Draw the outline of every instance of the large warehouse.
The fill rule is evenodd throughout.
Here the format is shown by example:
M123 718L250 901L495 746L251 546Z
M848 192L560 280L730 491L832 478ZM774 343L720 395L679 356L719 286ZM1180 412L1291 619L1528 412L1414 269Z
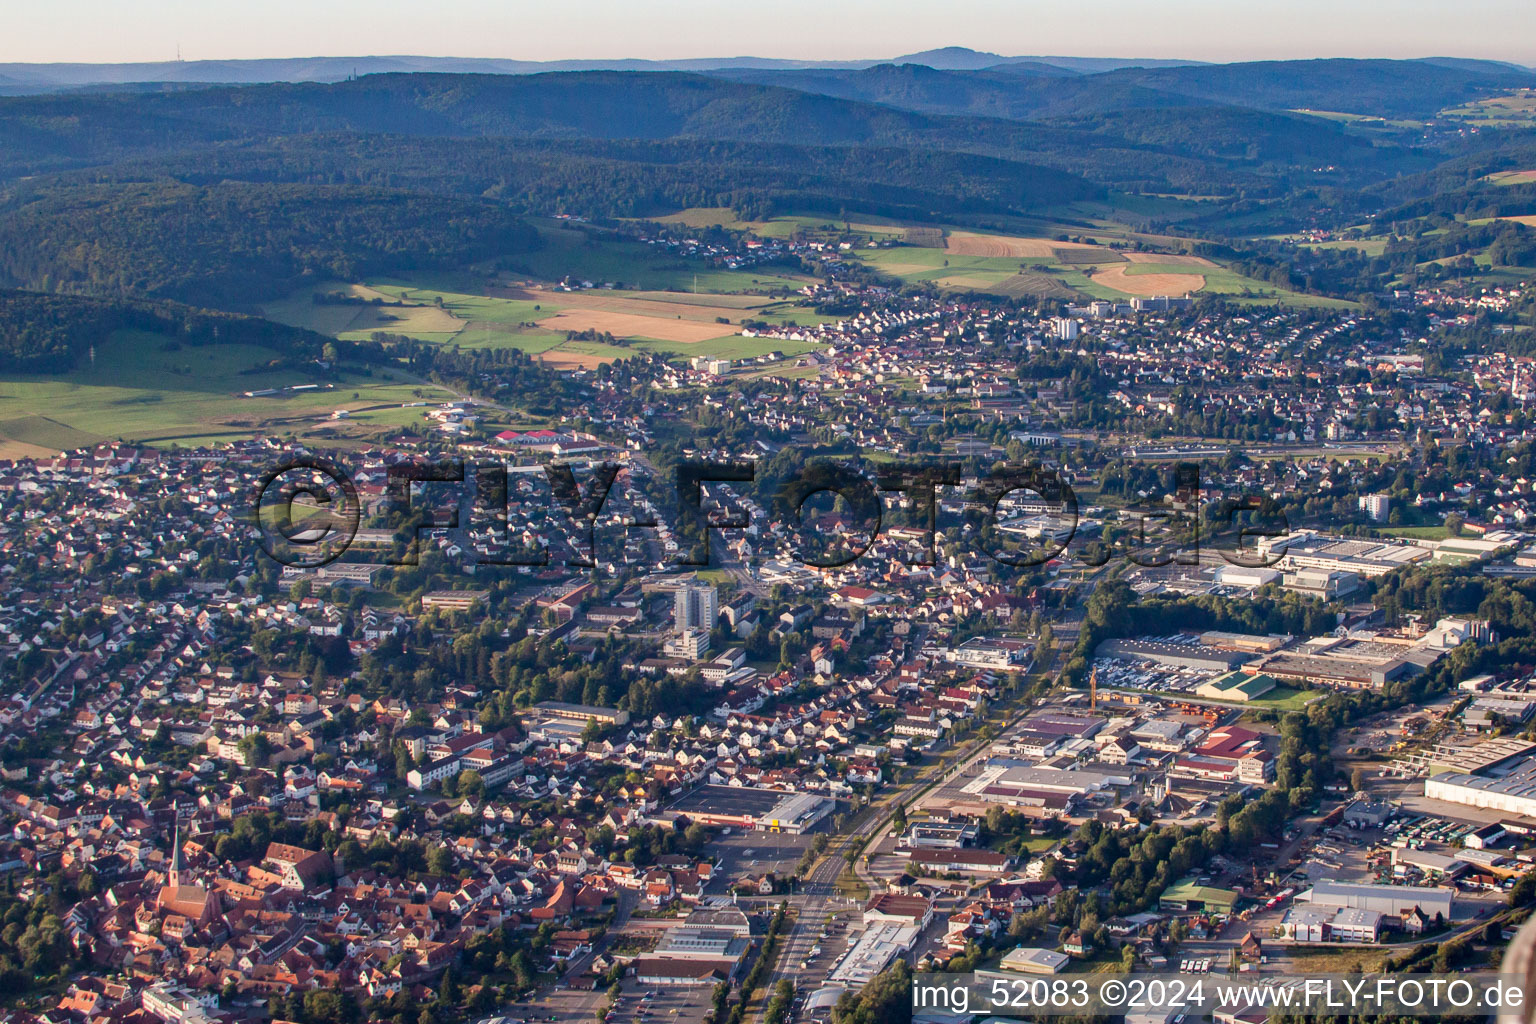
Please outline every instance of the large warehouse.
M753 787L704 785L685 795L669 808L670 813L703 824L797 834L808 832L834 809L833 801L816 795Z
M1425 796L1473 807L1516 814L1526 817L1536 817L1536 772L1527 772L1498 779L1461 773L1445 773L1428 778L1425 783Z
M1344 883L1331 881L1319 881L1311 889L1297 895L1296 900L1324 907L1362 909L1393 915L1400 915L1417 907L1432 920L1438 913L1447 921L1452 920L1453 902L1453 890L1429 887Z
M1428 777L1425 782L1426 797L1484 809L1495 810L1527 817L1536 817L1536 756L1531 756L1532 746L1519 740L1504 738L1488 741L1454 755L1438 754L1431 768L1451 768Z
M1095 652L1095 658L1109 658L1124 661L1145 661L1168 667L1223 672L1233 670L1253 658L1252 654L1241 651L1227 650L1196 643L1175 643L1146 639L1112 639L1100 643Z

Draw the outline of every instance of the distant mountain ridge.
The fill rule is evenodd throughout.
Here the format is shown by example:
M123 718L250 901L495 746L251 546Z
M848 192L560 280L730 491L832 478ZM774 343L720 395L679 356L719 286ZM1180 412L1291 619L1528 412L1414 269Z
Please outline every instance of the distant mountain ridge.
M344 83L276 84L134 94L85 93L10 98L0 102L0 179L184 152L200 146L320 133L465 138L644 140L686 139L808 146L870 146L975 153L1038 164L1124 186L1196 182L1201 154L1237 160L1245 177L1264 164L1304 154L1307 164L1348 162L1364 170L1387 153L1321 119L1255 110L1239 111L1240 131L1231 107L1161 94L1132 85L1112 86L1118 96L1140 97L1139 114L1113 131L1082 119L1105 113L1103 96L1065 102L1054 112L1077 121L1069 126L1033 120L1028 102L1008 107L1007 90L1057 84L1074 92L1097 79L1003 77L1000 97L982 90L971 104L962 94L982 72L942 72L918 65L884 66L865 72L805 72L817 76L855 75L855 85L886 84L868 99L809 82L796 89L686 73L584 72L524 76L419 74L375 75ZM1212 153L1210 145L1225 137L1242 150Z
M980 52L961 47L948 47L895 57L837 61L764 58L748 56L665 60L629 59L583 59L536 61L508 59L411 56L359 56L148 62L105 64L71 63L0 63L0 88L13 93L42 92L91 86L159 82L214 84L259 84L277 82L337 82L356 75L423 72L505 74L531 74L555 71L598 71L609 70L702 72L732 69L860 69L882 64L921 64L945 70L975 70L987 67L1030 64L1056 69L1059 74L1095 73L1126 67L1156 68L1193 65L1201 62L1162 59L1007 56Z

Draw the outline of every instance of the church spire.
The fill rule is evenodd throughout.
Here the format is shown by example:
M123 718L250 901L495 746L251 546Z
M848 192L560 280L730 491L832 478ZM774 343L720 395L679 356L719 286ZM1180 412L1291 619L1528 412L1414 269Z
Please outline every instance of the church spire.
M168 885L174 888L182 884L182 877L187 871L187 867L180 838L180 822L178 813L173 833L173 846L171 863L169 868Z

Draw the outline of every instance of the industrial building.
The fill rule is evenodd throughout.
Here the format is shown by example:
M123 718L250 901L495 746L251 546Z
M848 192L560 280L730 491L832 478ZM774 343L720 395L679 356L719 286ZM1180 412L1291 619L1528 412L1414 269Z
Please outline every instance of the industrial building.
M733 979L751 945L751 928L745 914L736 908L696 909L686 920L666 932L652 953L635 959L633 967L637 978L642 984L686 985L691 986L712 985Z
M1407 565L1430 560L1433 554L1430 549L1411 544L1353 539L1323 535L1311 530L1302 530L1280 537L1262 537L1257 540L1256 551L1265 562L1278 558L1278 567L1287 571L1302 570L1354 573L1369 578L1381 576Z
M1156 640L1117 639L1104 641L1095 651L1095 658L1108 658L1129 661L1144 661L1168 667L1223 672L1230 671L1250 660L1252 655L1243 651L1227 650L1208 645L1192 643L1174 643Z
M1425 796L1482 809L1501 811L1526 817L1536 817L1536 758L1527 761L1514 771L1498 776L1473 775L1468 773L1448 772L1432 776L1425 781Z
M1297 905L1289 909L1281 921L1282 935L1299 942L1377 943L1386 925L1386 915L1379 911L1345 907Z
M1201 684L1195 690L1196 696L1208 699L1237 702L1245 702L1253 700L1274 689L1277 684L1274 678L1262 673L1251 675L1240 672L1231 672Z
M1349 908L1375 911L1387 915L1399 917L1417 907L1430 919L1440 914L1446 922L1452 919L1454 890L1444 888L1350 883L1331 881L1319 881L1310 889L1295 896L1298 902L1310 903L1318 907Z
M1028 812L1055 813L1070 809L1074 802L1090 794L1117 785L1130 785L1134 780L1128 775L1112 775L1082 770L1069 770L1024 764L1010 759L998 758L991 761L969 782L962 788L962 792L985 801L1005 804Z

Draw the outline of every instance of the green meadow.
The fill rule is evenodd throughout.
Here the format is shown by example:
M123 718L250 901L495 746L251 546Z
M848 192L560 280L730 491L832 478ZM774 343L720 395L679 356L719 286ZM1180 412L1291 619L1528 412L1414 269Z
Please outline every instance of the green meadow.
M243 392L320 382L299 370L261 370L279 355L274 350L248 345L181 346L162 335L126 331L115 333L95 348L95 354L66 376L8 375L0 378L0 451L30 455L117 439L192 444L202 439L231 439L256 433L309 432L337 409L389 406L419 422L421 409L399 410L403 402L448 400L449 394L436 387L348 374L336 387L249 398Z

